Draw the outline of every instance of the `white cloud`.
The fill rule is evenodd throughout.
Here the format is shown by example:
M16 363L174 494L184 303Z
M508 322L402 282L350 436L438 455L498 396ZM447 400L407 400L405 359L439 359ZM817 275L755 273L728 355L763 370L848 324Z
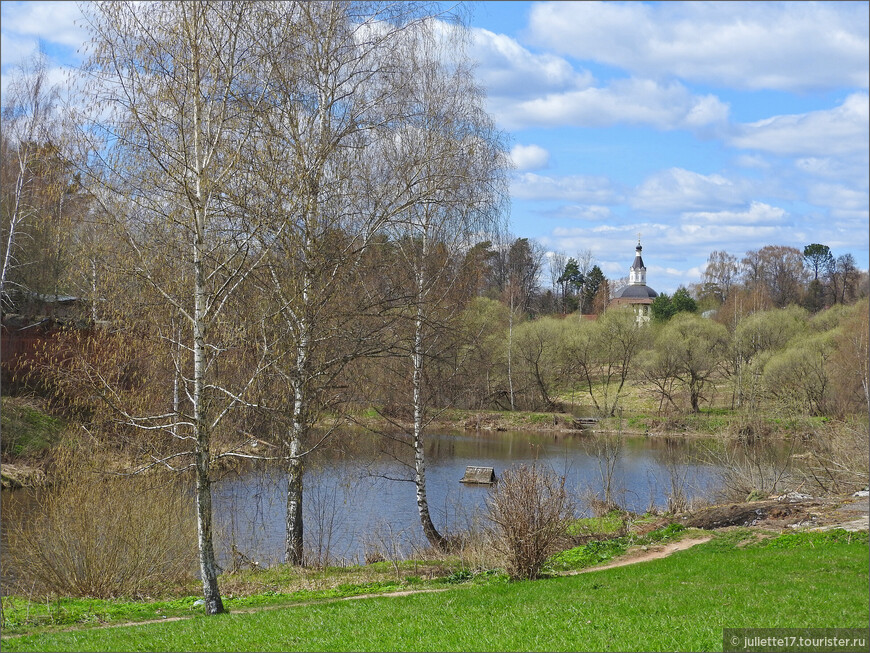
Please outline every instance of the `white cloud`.
M717 174L704 175L680 168L671 168L655 174L646 179L636 190L630 201L631 206L636 209L652 212L681 212L693 210L720 209L724 206L735 206L744 204L751 189L749 181L743 180L731 180Z
M76 2L3 2L3 30L23 36L35 37L75 49L80 48L88 36L81 24L81 13Z
M630 3L600 2L543 2L531 6L530 29L533 42L555 52L616 66L635 74L657 78L676 77L697 82L719 84L742 89L769 89L799 91L838 88L844 86L868 88L868 16L866 3L792 2L695 2Z
M832 109L791 115L781 115L752 123L737 125L728 142L735 147L758 150L780 155L793 156L835 156L867 151L870 137L870 99L867 93L855 93L848 96L840 106Z
M783 224L786 216L786 211L779 207L775 207L761 202L753 201L748 209L744 211L731 211L725 210L721 211L689 212L683 213L681 217L684 224L689 225L699 222L704 223L701 228L709 228L709 224L726 225L768 225Z
M771 166L770 162L763 157L758 155L749 155L745 154L736 157L735 162L740 166L745 168L760 169L767 169Z
M799 171L812 178L838 181L866 191L868 187L868 151L852 156L826 157L807 157L794 160L794 167Z
M607 204L616 201L618 197L608 178L604 177L581 176L550 177L529 173L524 173L516 176L511 183L511 196L518 199L533 200L563 200L599 204Z
M535 170L547 167L549 160L549 152L545 149L533 144L529 145L522 145L518 144L511 149L510 156L517 170L522 172L523 171Z
M0 64L5 73L13 66L19 65L38 51L38 41L34 38L21 36L8 33L4 30L0 36Z
M550 93L533 99L490 103L492 109L502 123L516 129L531 126L560 126L603 127L618 124L647 125L666 130L680 128L695 129L725 122L729 111L728 105L712 95L697 96L688 91L684 86L676 82L661 84L651 80L637 79L618 79L604 87L593 87L559 93Z
M610 219L612 215L612 211L608 206L594 205L566 205L556 212L558 217L577 220L604 222Z
M818 206L829 207L844 211L867 211L869 199L867 191L850 188L841 184L829 183L815 183L808 188L807 198L809 202Z
M591 74L586 71L578 71L564 58L548 53L534 54L510 37L479 28L472 28L471 54L477 62L476 75L486 88L490 97L527 98L542 94L586 87L594 83Z

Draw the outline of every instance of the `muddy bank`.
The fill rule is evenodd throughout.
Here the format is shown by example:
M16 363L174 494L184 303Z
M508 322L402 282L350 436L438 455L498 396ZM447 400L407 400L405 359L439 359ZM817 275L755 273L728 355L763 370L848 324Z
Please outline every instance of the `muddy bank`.
M773 499L711 506L697 511L680 515L677 521L688 527L711 530L734 526L779 529L825 529L841 527L851 530L867 530L868 497L852 495L825 497L814 497L796 492L790 492Z

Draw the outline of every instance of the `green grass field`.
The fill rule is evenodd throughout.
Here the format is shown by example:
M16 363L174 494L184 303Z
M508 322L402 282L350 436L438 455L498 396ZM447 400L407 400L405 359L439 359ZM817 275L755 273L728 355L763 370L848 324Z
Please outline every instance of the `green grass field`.
M738 531L663 559L590 573L525 582L494 581L487 584L456 585L444 591L403 596L317 602L247 613L239 611L215 617L200 616L173 622L6 637L2 640L3 651L226 651L267 650L277 651L380 650L490 651L675 650L698 651L721 650L723 627L867 627L870 611L868 604L868 547L866 534L795 533L747 546L747 532Z

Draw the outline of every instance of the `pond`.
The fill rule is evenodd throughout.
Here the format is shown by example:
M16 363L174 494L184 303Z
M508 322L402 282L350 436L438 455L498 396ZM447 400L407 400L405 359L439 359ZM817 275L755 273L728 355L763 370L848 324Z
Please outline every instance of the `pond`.
M373 436L314 455L306 466L304 508L306 554L312 563L361 563L374 552L409 554L424 544L417 511L411 471L402 461L412 461L410 450ZM479 526L489 487L460 484L467 465L494 467L497 476L515 464L547 465L566 478L566 486L583 509L583 496L601 489L601 436L514 432L468 432L427 436L427 493L434 523L442 533ZM247 559L268 565L283 559L286 503L286 475L278 468L265 466L227 475L213 485L219 556L225 566L230 563L230 552L233 548ZM718 467L701 462L703 442L660 437L624 437L611 484L618 504L641 514L651 506L663 508L675 480L690 498L709 498L718 486Z

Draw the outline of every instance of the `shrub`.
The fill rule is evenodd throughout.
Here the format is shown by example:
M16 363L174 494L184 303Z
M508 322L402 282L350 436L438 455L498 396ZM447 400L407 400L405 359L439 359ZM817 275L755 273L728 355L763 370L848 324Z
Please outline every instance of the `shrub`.
M21 592L38 596L119 597L140 597L192 579L196 561L194 513L190 497L177 476L156 473L144 476L109 476L88 470L83 456L68 455L59 460L51 485L39 491L31 519L19 521L4 534L8 539L3 562Z
M566 527L569 519L573 519L574 508L565 487L565 478L558 476L549 468L522 465L505 471L496 487L487 499L488 518L493 524L492 530L494 546L504 557L507 571L511 578L532 579L540 576L544 563L551 554L555 553L566 540Z

